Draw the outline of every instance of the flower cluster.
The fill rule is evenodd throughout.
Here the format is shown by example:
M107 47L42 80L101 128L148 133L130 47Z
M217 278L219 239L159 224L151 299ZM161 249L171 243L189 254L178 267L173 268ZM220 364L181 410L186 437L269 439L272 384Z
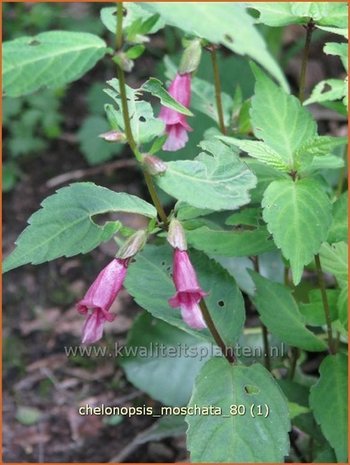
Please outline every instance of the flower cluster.
M118 258L114 258L99 274L82 299L76 305L77 311L86 316L83 332L82 342L89 344L96 342L102 338L104 325L106 321L112 322L116 316L109 310L121 289L125 280L129 261L142 247L144 243L144 231L134 234L120 253ZM192 328L201 330L206 327L199 304L202 298L208 294L200 288L195 271L189 257L184 232L180 223L175 219L170 223L168 239L174 250L173 261L173 279L176 290L175 295L169 299L170 306L174 308L180 308L183 320Z

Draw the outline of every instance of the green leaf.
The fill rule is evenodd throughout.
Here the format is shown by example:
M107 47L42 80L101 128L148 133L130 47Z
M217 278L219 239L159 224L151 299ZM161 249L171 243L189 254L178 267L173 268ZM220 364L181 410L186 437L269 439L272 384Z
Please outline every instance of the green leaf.
M308 99L304 101L304 105L308 105L312 103L319 103L329 101L339 100L344 98L347 84L343 80L339 79L329 79L321 81L317 84L313 90L311 95Z
M346 285L348 278L348 244L344 242L339 242L331 245L327 243L323 243L320 252L320 258L323 271L329 272L335 276L340 286Z
M347 370L347 356L342 354L328 356L324 359L319 368L320 376L319 381L311 388L310 395L310 404L317 422L320 426L323 433L335 451L338 462L347 463L347 424L348 420L347 413L347 407L348 403L347 396L347 383L348 379Z
M186 405L190 398L195 378L204 363L212 353L214 349L211 344L203 340L151 316L147 312L140 315L135 322L129 334L124 356L120 360L128 379L131 383L155 399L166 405L179 406Z
M158 79L154 78L149 78L141 87L139 90L145 92L152 93L150 94L154 96L159 98L162 105L172 109L182 114L189 116L193 116L193 113L191 111L176 100L165 90L162 83Z
M259 205L259 209L265 191L268 186L276 179L288 179L289 177L287 174L277 170L268 165L264 164L259 161L255 159L249 158L245 158L244 160L247 165L256 176L257 178L257 186L250 192L252 205Z
M167 171L161 176L157 177L156 181L160 188L170 195L195 207L217 210L231 210L250 202L249 192L256 184L256 179L254 175L232 150L219 141L208 140L200 142L200 147L204 150L193 160L180 160L167 163Z
M191 103L191 107L207 116L216 122L218 122L218 116L216 107L215 92L215 88L213 84L194 76L192 80L191 90L192 94ZM222 91L221 96L222 105L223 109L224 123L228 127L230 123L230 114L232 110L233 102L231 97Z
M332 205L327 195L317 180L309 178L305 178L300 180L284 179L273 181L266 190L262 202L264 219L267 223L267 228L273 236L276 246L281 249L283 256L289 260L292 270L294 284L299 284L304 266L312 261L314 255L318 253L322 242L326 240L332 219L331 212Z
M152 34L157 32L164 27L164 22L160 18L156 19L153 14L148 12L138 4L133 2L126 2L123 6L126 13L123 19L123 29L127 32L131 27L137 23L139 29L144 33ZM106 7L101 10L100 14L101 20L106 28L115 35L116 29L116 7ZM144 32L145 27L152 17L152 22L155 21L148 30Z
M191 334L208 341L213 342L208 329L199 331L191 329L181 318L180 309L175 309L169 306L168 299L175 294L175 290L171 275L172 267L172 257L171 248L166 245L160 247L148 245L135 258L134 262L130 264L127 277L125 283L125 287L139 305L156 317ZM243 298L237 286L231 276L219 265L203 254L191 252L191 260L196 270L198 278L202 288L209 293L205 300L212 317L225 342L229 345L234 345L240 334L244 323L245 316ZM150 289L156 289L156 292L150 292Z
M340 35L348 39L348 28L339 28L333 27L319 26L319 29L324 30L324 31Z
M242 140L231 137L223 136L218 136L219 139L228 144L239 147L242 150L248 153L251 157L255 158L264 163L273 167L274 168L283 172L287 172L291 169L285 162L283 158L274 150L268 145L263 142L259 141Z
M206 253L232 257L239 257L257 255L275 249L275 246L266 228L261 227L254 230L245 230L231 231L227 230L213 229L209 226L205 225L193 230L188 230L186 234L188 241L193 247Z
M348 44L344 43L340 43L330 42L325 44L324 49L323 49L326 54L330 55L339 56L345 69L347 70L348 68Z
M107 50L105 42L97 36L87 33L60 31L43 32L33 37L23 37L3 43L3 89L7 96L16 97L31 93L42 87L58 87L78 79L94 66L98 60L104 56Z
M338 313L339 319L344 328L347 330L348 324L348 283L342 287L342 288L339 295L337 303Z
M127 50L126 52L126 56L130 59L136 59L142 55L145 49L146 48L142 45L135 45Z
M119 222L106 222L102 227L93 221L93 216L110 212L124 212L144 215L150 218L156 218L156 211L154 207L138 197L124 193L118 193L91 183L86 182L72 184L59 190L54 194L44 200L41 204L42 208L33 214L28 220L29 226L21 233L16 242L17 247L5 260L3 266L3 273L27 263L38 264L64 256L69 257L81 253L86 253L93 249L103 242L111 238L121 225Z
M149 142L154 138L163 134L165 126L163 122L158 118L154 117L153 109L150 103L140 100L139 101L140 90L126 86L126 91L128 100L128 104L131 128L135 141L138 145ZM117 104L117 110L111 105L105 105L105 110L109 115L109 119L113 120L115 126L124 130L124 121L121 109L121 102L119 88L119 83L116 78L106 82L111 88L104 89L105 93L111 97Z
M80 144L80 149L89 164L94 165L99 164L111 159L114 156L121 152L123 145L115 143L110 143L100 138L99 135L110 130L110 128L105 118L98 115L94 116L90 116L83 120L83 122L78 133L78 140Z
M253 70L256 76L256 80L255 93L252 99L251 116L254 134L259 139L261 139L276 152L284 161L288 166L293 167L294 158L294 154L299 147L307 140L317 136L317 131L316 124L311 115L301 104L297 98L287 93L279 87L261 71L258 67L254 66Z
M342 241L346 242L348 239L348 223L347 219L348 209L348 192L346 191L339 197L333 205L333 218L331 226L328 234L327 241L329 244Z
M42 416L42 413L38 409L33 407L19 406L16 412L16 420L22 424L23 425L28 426L33 425L39 422Z
M281 390L269 372L261 364L255 364L249 367L238 365L229 365L225 359L215 358L208 361L202 369L196 381L194 392L189 404L189 408L197 406L202 409L209 406L216 407L222 410L222 415L186 415L186 421L190 427L187 432L188 442L192 462L239 463L274 462L283 462L289 450L288 431L291 429L287 402ZM230 409L232 405L242 406L245 411L245 415L231 415ZM264 415L258 416L255 409L255 419L250 413L257 405L261 406ZM269 415L265 418L266 405L269 409ZM250 387L254 387L254 392L248 392Z
M291 293L290 289L281 284L273 282L261 276L257 272L249 271L256 286L256 293L253 299L255 305L260 315L262 321L267 327L270 332L275 335L282 341L293 346L310 351L322 351L326 350L327 346L325 342L321 340L306 328L303 315L300 313L296 302Z
M158 2L152 3L148 2L141 5L148 11L159 14L166 24L177 27L190 34L194 34L202 38L207 39L211 43L223 45L232 51L241 55L248 55L263 66L286 88L288 88L286 81L280 69L269 53L267 49L264 41L254 26L254 19L247 13L244 5L237 3L183 3L175 3L170 7L166 4Z
M248 5L255 10L259 11L260 15L258 21L269 26L284 26L292 24L307 24L311 18L316 25L343 27L347 27L347 12L346 3L330 2L281 2L271 3L273 2L261 3L249 2Z
M321 293L319 289L314 289L309 292L309 303L300 303L299 308L305 320L306 324L313 326L321 326L326 324L326 322L322 298ZM334 289L327 289L327 299L329 304L330 314L331 321L335 321L338 317L337 306L337 301L339 297L339 291Z

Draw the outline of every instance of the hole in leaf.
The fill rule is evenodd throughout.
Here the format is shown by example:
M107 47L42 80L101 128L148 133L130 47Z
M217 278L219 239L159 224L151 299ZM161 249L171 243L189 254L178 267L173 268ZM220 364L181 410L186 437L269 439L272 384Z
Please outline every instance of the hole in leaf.
M225 41L226 39L229 43L233 43L234 41L234 40L231 35L227 34L224 35Z
M244 389L247 394L257 394L261 391L260 390L257 386L251 385L246 385L245 384Z
M167 262L163 261L161 262L161 266L165 267L164 266L167 264L165 263Z
M35 39L33 39L27 43L29 44L27 45L34 46L40 45L41 42Z
M142 116L140 116L139 119L140 122L145 122L146 120L146 118Z
M322 92L323 93L330 91L332 88L328 83L324 83L323 87Z
M225 306L225 304L223 300L221 300L217 302L219 307L221 307L221 308Z

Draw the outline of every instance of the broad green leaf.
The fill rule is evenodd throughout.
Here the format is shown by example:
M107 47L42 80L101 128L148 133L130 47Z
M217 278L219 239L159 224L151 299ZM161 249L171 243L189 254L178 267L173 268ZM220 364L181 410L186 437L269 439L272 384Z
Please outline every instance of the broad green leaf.
M118 193L91 183L86 182L72 184L59 190L44 200L41 205L42 207L29 218L27 227L18 238L16 242L17 247L5 260L3 266L3 273L27 263L38 264L64 256L69 257L81 253L86 253L93 249L103 242L111 238L121 226L120 222L107 222L101 226L95 223L93 219L95 215L104 214L110 212L124 212L138 214L152 218L156 218L156 211L154 207L138 197L124 193Z
M337 303L338 313L339 319L344 328L347 330L348 324L348 283L346 283L342 288L339 294L338 300Z
M310 404L317 422L320 426L323 433L335 451L338 462L347 463L347 425L348 421L347 412L348 401L347 394L348 386L347 363L347 356L342 354L328 356L324 359L319 368L320 376L319 381L311 388L310 397Z
M258 21L269 26L285 26L291 24L307 24L311 18L316 25L329 26L333 26L343 28L347 27L347 6L345 2L274 2L258 3L249 2L248 5L255 10L259 11L260 15Z
M285 173L280 172L268 165L264 164L259 161L255 159L249 158L245 158L244 160L247 165L255 175L257 178L257 185L254 189L250 191L251 199L251 205L259 205L259 209L265 191L268 186L276 179L287 179L290 177Z
M323 170L333 170L341 168L344 166L344 160L340 157L336 155L324 155L320 157L318 156L313 157L310 166L305 166L299 169L299 173L302 173L303 177L309 176Z
M344 242L340 242L332 244L323 243L320 251L320 258L323 271L329 272L335 276L340 286L345 285L348 279L348 244Z
M317 136L304 142L298 149L296 153L296 157L300 159L307 156L320 156L328 154L333 151L333 149L340 145L344 145L348 142L346 137L318 136Z
M158 79L154 78L150 78L138 89L143 92L147 92L154 96L159 98L162 104L163 105L185 115L189 116L193 116L190 110L174 99L164 88L162 84Z
M159 14L166 24L177 27L190 34L194 34L215 44L221 44L237 54L249 56L263 66L286 88L288 88L286 81L280 69L269 53L262 38L254 26L254 19L247 13L244 5L237 3L206 3L184 2L171 4L171 8L165 3L158 2L152 3L148 2L141 5L148 11Z
M330 42L325 45L324 49L323 49L326 54L331 55L339 56L345 69L347 70L348 68L348 44L344 43L340 43Z
M90 69L106 54L107 50L105 42L97 36L87 33L60 31L43 32L33 37L23 37L3 43L3 90L8 96L15 97L31 93L42 87L59 87L80 78Z
M159 401L166 405L179 406L187 404L191 395L195 378L204 362L215 352L215 348L210 343L203 340L151 316L146 311L137 318L129 334L127 343L124 350L124 354L120 361L128 379L133 385L145 392L154 399Z
M234 463L283 462L289 450L288 432L291 428L287 402L282 392L270 373L261 364L255 364L249 367L241 365L230 365L224 358L213 358L206 363L197 378L194 391L189 405L189 409L196 406L203 408L210 406L217 407L221 415L191 415L190 411L186 418L189 428L187 432L188 445L193 463L204 462L224 463L229 462ZM233 409L234 404L246 412L240 415L233 415ZM264 415L257 415L257 405L261 406ZM266 406L268 406L269 414L265 418ZM254 419L251 414L253 408Z
M250 202L249 192L256 184L256 177L239 158L234 151L219 141L210 140L199 143L203 151L193 160L180 160L167 163L167 170L163 175L156 178L157 183L166 193L195 207L217 210L232 210Z
M192 91L191 106L192 108L206 115L216 122L218 121L218 117L217 112L215 96L215 88L213 84L199 78L195 77L192 80L191 93ZM232 111L233 103L232 98L226 93L222 92L221 95L222 105L223 109L224 123L227 127L230 123L230 115Z
M164 123L158 118L154 117L153 109L150 103L140 100L139 101L140 89L132 89L131 87L127 86L128 107L132 132L136 143L139 144L150 142L154 138L164 133ZM109 118L113 120L115 125L124 130L124 121L121 109L121 102L119 90L119 83L116 78L106 82L111 87L104 90L115 102L117 105L117 110L111 105L105 105L105 109Z
M142 24L144 24L155 16L151 13L149 13L143 8L135 2L125 2L123 5L126 14L123 17L123 27L126 33L130 27L131 28L133 24L137 23L138 27L142 30ZM100 14L101 20L106 28L115 35L116 29L116 7L108 7L102 8ZM152 34L157 32L164 27L164 23L161 18L158 18L148 31L143 33Z
M343 241L346 242L348 239L348 217L347 219L348 211L348 192L346 191L341 195L333 205L333 218L331 226L328 234L327 241L330 244Z
M300 415L310 412L310 410L308 407L302 406L296 403L290 402L288 402L289 413L289 417L291 420Z
M175 309L169 306L168 299L175 294L175 288L171 277L172 265L172 255L171 248L166 245L160 247L147 245L141 253L137 254L134 262L130 264L126 280L125 287L139 305L149 312L155 317L207 341L213 342L208 329L199 331L191 329L182 321L180 309ZM243 298L237 286L231 276L218 264L211 260L203 254L192 252L190 256L202 288L209 293L205 300L211 315L217 327L225 342L229 345L233 345L239 337L243 327L245 316ZM156 289L156 292L150 292L150 289Z
M259 139L261 139L276 152L277 152L288 166L293 167L294 158L294 154L299 147L307 140L317 136L317 131L316 124L311 115L301 104L297 98L287 93L279 87L258 68L255 65L253 69L256 76L256 80L255 93L252 99L251 116L255 136Z
M282 341L293 346L310 351L324 351L327 347L326 343L316 336L306 328L304 317L300 312L296 302L291 293L290 289L281 284L273 282L261 276L257 273L250 271L250 273L256 286L256 292L253 301L260 315L262 322L267 326L268 330Z
M209 254L213 254L231 257L241 257L254 255L258 255L264 252L274 250L275 246L266 228L261 227L254 230L245 230L231 231L227 230L213 229L205 225L193 230L187 231L187 238L189 243L195 248Z
M319 26L319 29L323 30L327 32L333 33L338 35L342 35L344 37L348 39L348 28L339 28L333 27Z
M305 323L311 326L321 326L326 324L326 321L323 304L321 293L319 289L315 289L309 292L309 303L300 303L299 307L300 311L304 317ZM327 289L327 298L329 306L330 311L330 315L331 321L335 321L338 317L337 306L337 301L339 297L339 291L334 289Z
M304 266L311 262L314 255L318 253L322 243L327 237L332 218L331 213L332 205L327 195L317 180L309 178L305 178L300 180L284 179L273 181L266 190L262 202L264 219L267 223L267 228L273 236L276 246L281 249L283 256L289 260L292 270L294 284L299 284Z
M290 170L290 166L288 166L283 158L274 150L268 145L263 142L259 141L242 140L231 137L223 136L218 136L218 138L227 144L239 147L242 150L248 153L251 157L255 158L264 163L273 167L274 168L283 172L287 172Z
M111 159L114 156L120 153L123 147L123 144L109 143L98 136L101 134L107 132L110 128L105 118L98 115L90 116L83 120L83 122L77 135L80 145L80 149L87 161L91 165L96 165Z

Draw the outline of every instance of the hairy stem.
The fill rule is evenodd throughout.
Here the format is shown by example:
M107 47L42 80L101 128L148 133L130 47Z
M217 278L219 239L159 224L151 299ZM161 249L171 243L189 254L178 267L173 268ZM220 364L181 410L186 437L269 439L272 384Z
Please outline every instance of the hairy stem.
M327 327L328 341L328 345L330 353L332 354L336 353L332 330L330 314L329 304L327 296L325 283L324 276L321 265L319 254L318 253L315 257L316 268L318 279L320 289L326 322Z
M304 48L301 68L299 80L299 99L301 103L304 101L305 95L306 73L309 54L311 41L312 33L314 29L314 24L311 19L306 26L306 35Z
M142 161L142 156L138 149L137 145L133 136L130 120L127 98L125 77L124 70L117 64L117 75L119 82L119 87L121 99L124 124L126 137L129 145L136 159L141 163ZM166 227L168 223L167 216L162 206L151 176L144 170L143 171L146 183L150 196L160 218ZM120 1L117 5L117 16L116 39L116 49L117 53L121 49L123 41L122 31L123 13L123 5Z
M233 349L227 346L221 337L213 321L206 304L203 298L199 304L202 314L207 326L213 337L215 341L220 348L222 353L230 364L233 364L235 361L235 357Z
M217 54L215 46L210 46L210 52L211 58L214 77L215 92L217 112L218 116L220 131L226 136L226 130L224 122L224 116L222 103L221 86L219 71L217 59Z

